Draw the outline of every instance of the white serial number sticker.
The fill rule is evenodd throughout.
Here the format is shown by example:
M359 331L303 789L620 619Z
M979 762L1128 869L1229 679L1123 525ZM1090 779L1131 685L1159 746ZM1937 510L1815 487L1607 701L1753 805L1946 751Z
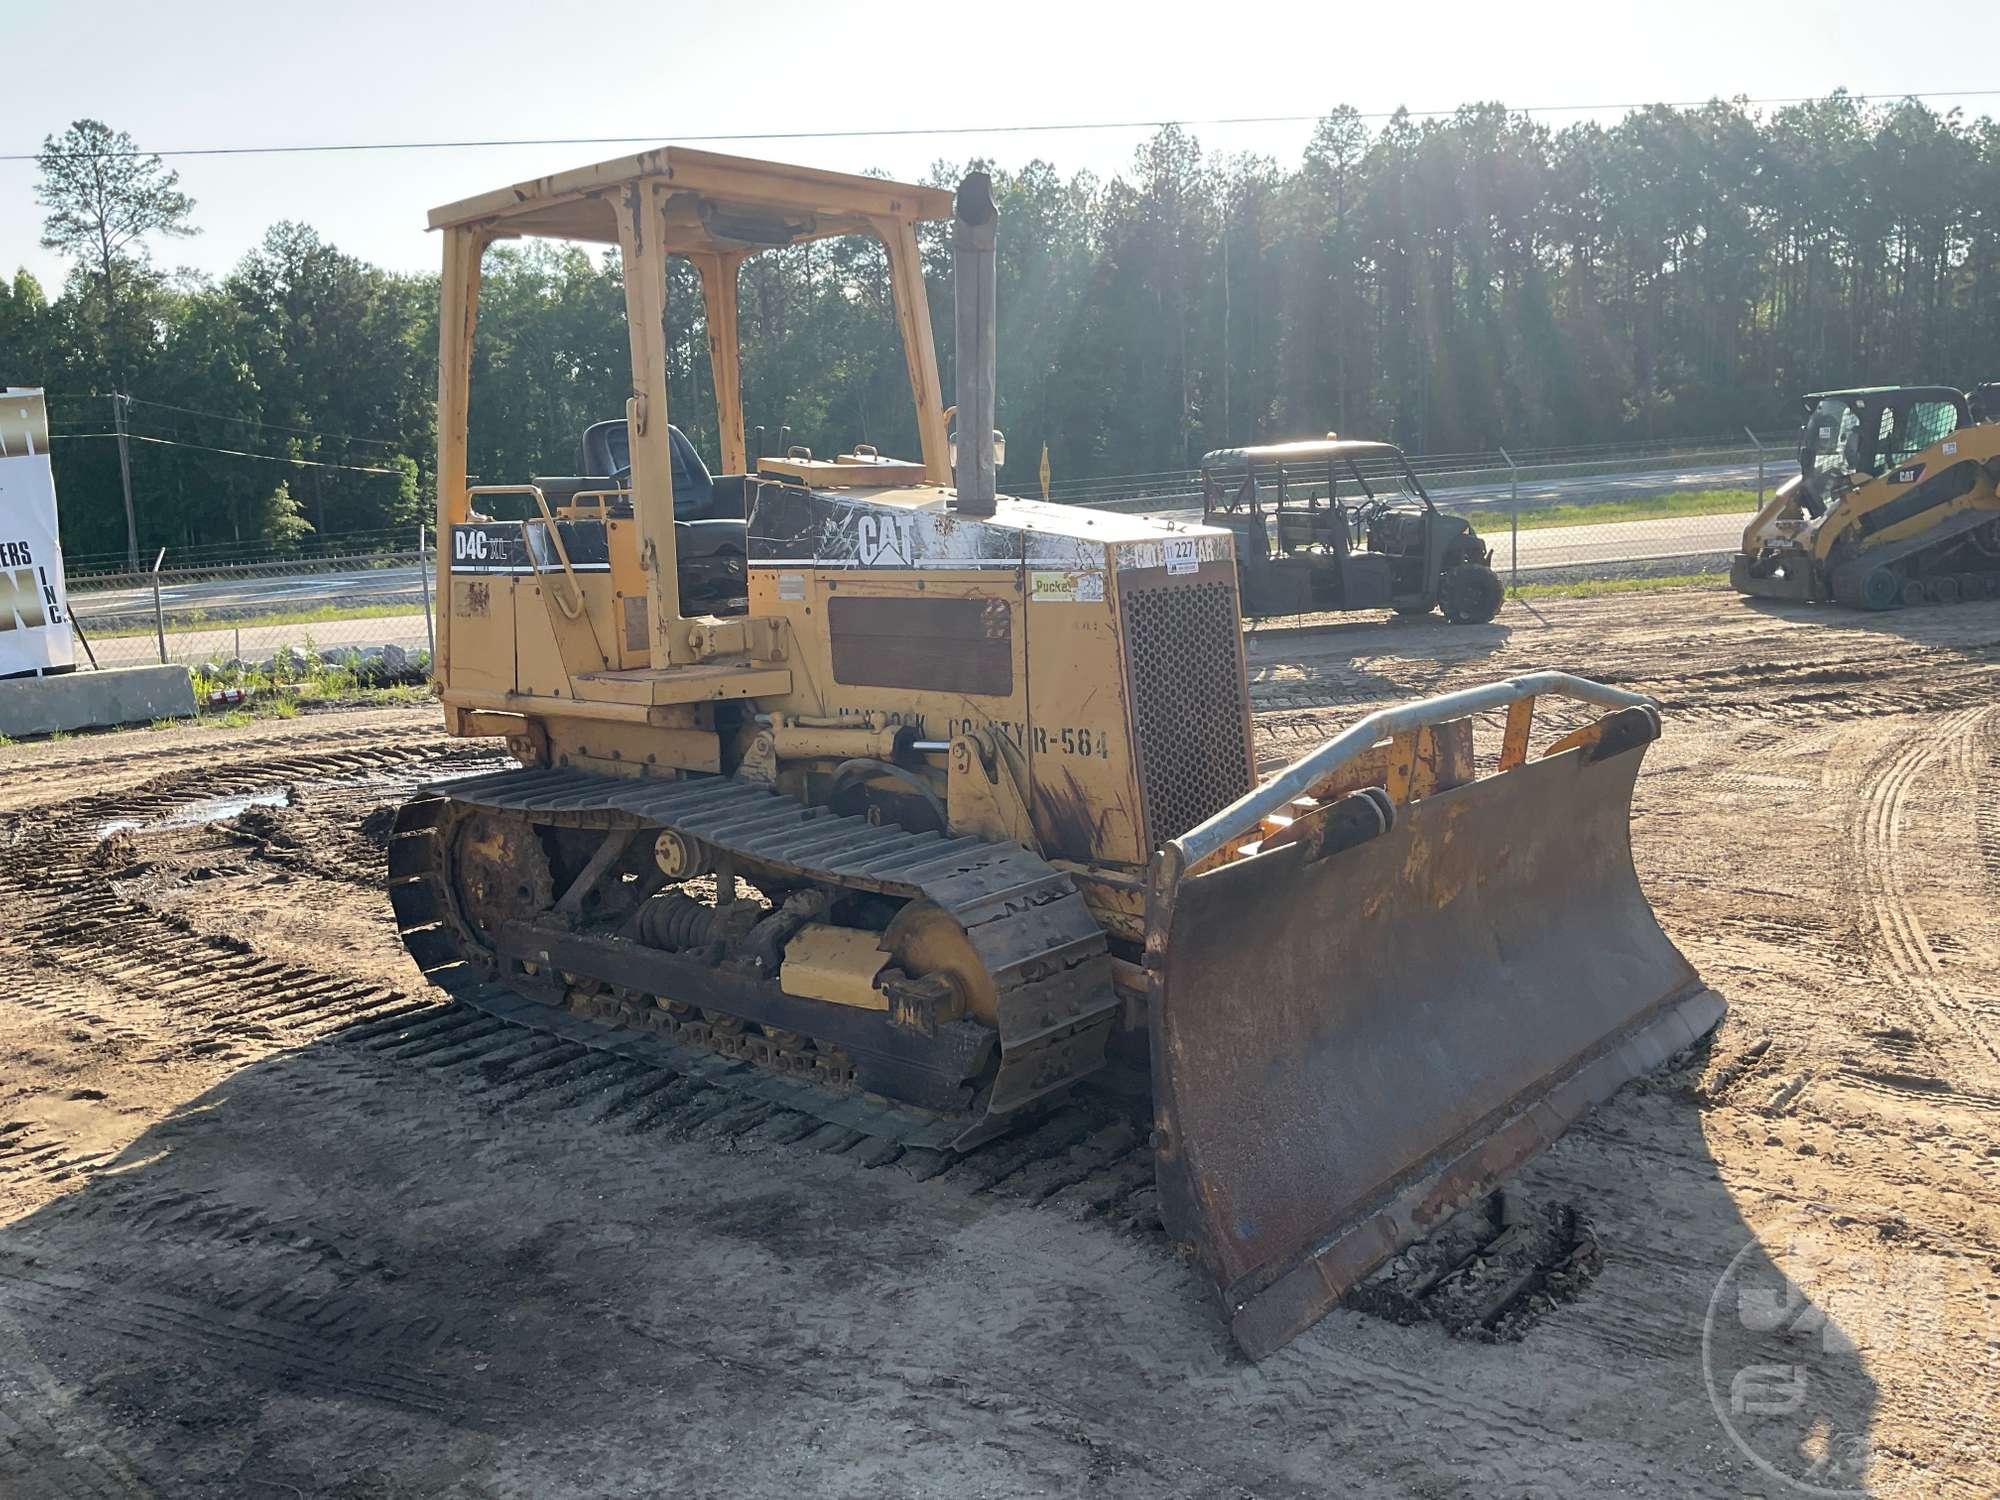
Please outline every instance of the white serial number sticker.
M1200 560L1195 538L1169 538L1164 545L1166 569L1170 576L1197 572Z

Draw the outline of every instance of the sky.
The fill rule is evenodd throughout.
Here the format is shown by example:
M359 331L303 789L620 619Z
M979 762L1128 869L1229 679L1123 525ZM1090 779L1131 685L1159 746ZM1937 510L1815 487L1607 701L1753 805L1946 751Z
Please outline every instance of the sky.
M364 0L308 5L282 0L181 0L181 4L0 0L0 155L31 152L76 117L97 117L152 149L543 137L642 136L648 144L719 134L915 130L1317 114L1344 102L1366 113L1445 111L1481 99L1537 108L1552 127L1655 100L1917 92L1974 116L2000 110L1991 66L2000 45L2000 11L1974 4L1949 12L1950 45L1886 46L1882 4L1610 3L1308 3L1103 5L1024 0L993 7L830 0L667 1L640 6ZM305 220L340 248L396 270L434 269L440 250L423 228L428 208L544 173L636 152L640 143L173 159L202 235L155 246L155 264L223 274L279 219ZM1122 172L1147 129L747 140L705 147L844 170L919 177L933 161L985 156L1008 168L1038 157L1064 171ZM32 162L0 160L0 273L25 265L54 293L66 268L41 246ZM1295 163L1312 126L1295 123L1190 126L1210 153L1254 152Z

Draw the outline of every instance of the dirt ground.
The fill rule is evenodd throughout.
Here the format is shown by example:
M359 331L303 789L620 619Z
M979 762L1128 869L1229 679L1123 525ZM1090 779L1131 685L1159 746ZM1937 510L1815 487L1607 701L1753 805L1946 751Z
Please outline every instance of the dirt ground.
M1284 760L1373 705L1535 668L1559 667L1657 694L1668 726L1640 778L1634 838L1641 875L1667 929L1732 1009L1711 1045L1616 1096L1519 1177L1509 1201L1574 1224L1590 1263L1505 1339L1417 1306L1359 1299L1259 1366L1236 1354L1202 1282L1159 1233L1140 1144L1082 1124L1039 1155L992 1153L952 1168L879 1157L795 1117L720 1108L669 1074L464 1015L424 988L400 951L378 883L386 808L417 782L494 763L484 746L448 741L427 709L333 713L240 728L151 731L0 748L0 1496L1128 1495L1267 1496L1787 1495L1988 1496L2000 1491L1992 1427L2000 1269L2000 603L1861 618L1702 591L1509 607L1492 627L1361 623L1259 631L1249 647L1261 754Z

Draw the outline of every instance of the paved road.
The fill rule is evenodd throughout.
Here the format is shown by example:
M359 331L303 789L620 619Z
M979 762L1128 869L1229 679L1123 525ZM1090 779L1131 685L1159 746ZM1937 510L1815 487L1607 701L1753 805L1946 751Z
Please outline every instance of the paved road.
M421 610L423 579L418 567L411 565L351 568L342 571L202 580L162 584L161 605L170 616L196 610L234 614L295 610L347 603L405 603L414 611ZM87 619L128 615L147 623L152 620L153 600L150 586L108 590L72 589L72 594Z
M418 568L411 564L288 575L177 582L163 585L161 602L170 617L198 610L223 617L349 603L399 604L414 612L422 609L422 581ZM1571 476L1525 482L1520 492L1523 504L1580 503L1630 499L1688 489L1755 485L1757 468L1740 464L1657 469L1618 475ZM82 618L114 629L112 616L122 625L150 624L153 605L150 587L92 591L78 586L74 591ZM1505 505L1509 497L1506 485L1434 488L1433 498L1457 508ZM1188 496L1194 507L1154 508L1149 512L1185 519L1199 514L1198 496Z
M1587 564L1704 556L1734 551L1751 514L1740 513L1531 529L1519 532L1519 570L1524 576ZM392 616L301 625L238 628L206 625L181 631L169 617L168 652L171 659L191 663L237 656L259 662L287 644L304 644L308 637L323 652L342 646L397 645L414 652L427 644L424 615L412 612ZM154 661L159 653L155 637L149 634L94 640L98 660L106 665ZM1495 528L1487 537L1495 552L1494 565L1504 574L1511 572L1510 538L1504 528Z
M1637 473L1525 480L1520 488L1520 499L1525 504L1569 503L1574 504L1628 500L1689 490L1753 487L1759 482L1756 464L1674 468L1664 468ZM1469 505L1506 505L1511 497L1507 485L1460 488L1445 487L1429 489L1434 500L1459 508ZM1772 463L1766 470L1766 484L1774 484L1783 478Z
M1519 532L1519 569L1523 574L1590 563L1640 561L1735 552L1754 511L1719 515L1665 517L1660 519L1530 529ZM1505 572L1510 562L1510 537L1504 525L1482 535L1494 551L1495 566Z
M318 573L173 583L162 588L170 658L190 662L241 656L258 661L285 645L311 640L321 648L394 644L413 650L426 644L423 615L424 578L414 563ZM1639 561L1733 551L1749 515L1737 514L1528 529L1519 534L1518 569L1523 574L1594 563ZM1688 489L1755 484L1755 467L1739 465L1657 470L1621 475L1559 478L1522 486L1521 499L1532 504L1621 500ZM77 592L73 601L83 624L104 636L93 643L105 664L156 660L159 649L152 634L111 637L108 631L151 627L154 613L150 588ZM393 616L305 625L232 627L227 620L263 612L363 603L398 610ZM1505 490L1435 489L1434 498L1458 508L1506 504ZM1514 565L1504 513L1482 518L1481 527L1504 573ZM1173 508L1149 513L1177 519L1198 519L1199 509Z
M239 628L227 626L179 630L170 616L166 641L169 660L190 664L227 660L238 655L254 664L269 658L285 645L312 646L327 655L340 648L396 645L411 653L428 648L425 617L418 613L313 624ZM92 636L91 645L100 666L156 662L160 658L157 637L150 634L110 637ZM90 628L91 616L84 615L85 629Z

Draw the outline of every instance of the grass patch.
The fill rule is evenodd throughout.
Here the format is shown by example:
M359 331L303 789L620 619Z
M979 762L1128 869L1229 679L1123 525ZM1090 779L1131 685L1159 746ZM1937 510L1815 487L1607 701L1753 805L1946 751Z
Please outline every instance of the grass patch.
M211 630L244 630L385 618L398 618L422 615L422 604L382 602L368 604L334 605L247 614L236 614L198 609L173 611L167 621L169 634ZM141 623L91 628L92 639L113 639L155 635L157 624L150 620Z
M1697 587L1714 587L1726 583L1728 575L1721 572L1702 572L1631 578L1599 579L1562 583L1532 583L1521 586L1511 597L1529 601L1551 599L1581 599L1620 594Z
M325 709L422 705L435 701L427 688L416 686L356 687L343 691L326 691L315 687L294 685L251 696L232 704L198 702L195 723L198 727L237 728L261 721L298 719L302 714ZM171 728L189 721L162 720L149 727Z
M1651 498L1609 501L1595 504L1566 504L1520 509L1519 526L1521 530L1604 524L1675 517L1740 513L1757 509L1756 491L1746 489L1715 489L1678 492ZM1486 537L1505 533L1509 528L1507 513L1500 505L1471 510L1449 512L1468 520Z
M309 635L306 649L299 653L279 652L269 672L258 666L235 669L207 664L189 668L200 723L233 728L257 719L292 719L313 708L402 705L429 702L432 696L427 683L383 682L375 665L365 661L356 667L323 659L312 649ZM427 653L411 653L410 666L420 673L429 669Z

